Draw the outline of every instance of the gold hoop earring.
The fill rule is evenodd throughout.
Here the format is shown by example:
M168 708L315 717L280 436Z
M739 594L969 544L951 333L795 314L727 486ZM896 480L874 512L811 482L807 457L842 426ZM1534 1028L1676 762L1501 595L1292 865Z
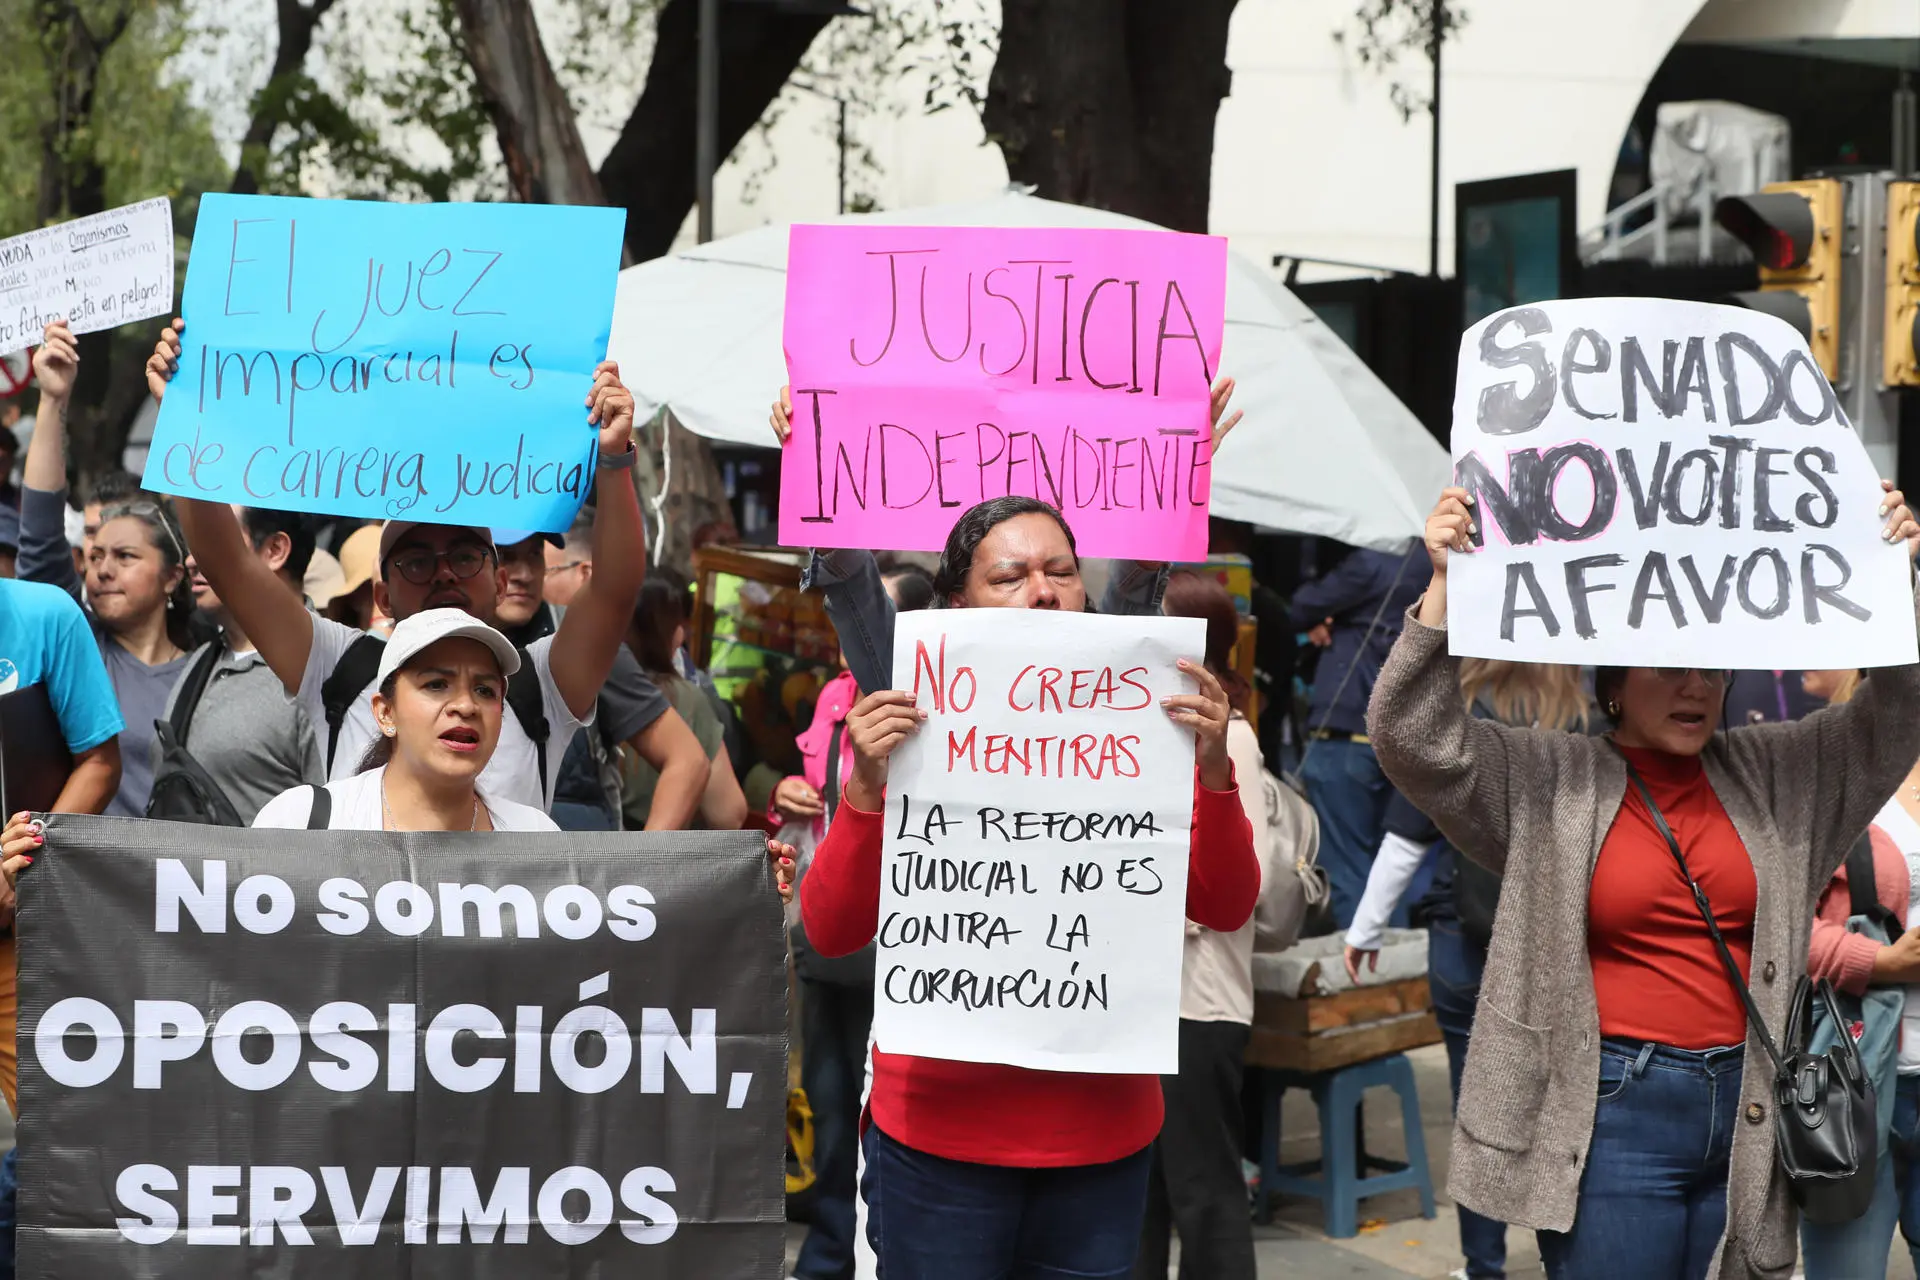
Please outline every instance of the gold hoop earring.
M1618 719L1620 715L1620 707L1618 701L1609 701L1606 708L1608 714L1611 718Z

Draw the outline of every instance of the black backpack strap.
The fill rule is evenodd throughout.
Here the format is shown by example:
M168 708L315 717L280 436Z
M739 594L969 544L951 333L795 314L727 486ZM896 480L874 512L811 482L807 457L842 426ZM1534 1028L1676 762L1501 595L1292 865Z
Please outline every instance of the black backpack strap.
M1881 926L1890 941L1897 939L1903 931L1896 915L1879 901L1870 832L1863 832L1845 859L1850 898L1850 915L1862 917Z
M507 703L527 736L535 746L542 799L548 800L547 752L550 727L544 708L544 696L538 672L525 648L516 647L520 662L519 668L508 680Z
M1621 753L1630 783L1639 793L1658 832L1665 842L1690 892L1729 979L1746 1012L1747 1018L1778 1074L1784 1068L1784 1058L1749 990L1748 980L1742 975L1717 923L1711 901L1692 874L1683 852L1665 817L1635 766ZM1789 1047L1795 1044L1789 1026Z
M329 830L331 811L331 796L325 785L315 785L310 788L312 795L311 807L307 825L308 830Z
M184 746L190 722L205 691L226 650L225 641L221 639L207 645L200 657L187 672L180 685L169 720L175 740Z
M331 777L340 730L347 713L376 677L386 641L378 636L363 633L347 648L322 686L321 695L327 727L325 767Z
M830 737L826 758L826 771L823 793L823 803L826 821L830 824L839 802L840 792L840 758L845 724L844 719L834 724Z

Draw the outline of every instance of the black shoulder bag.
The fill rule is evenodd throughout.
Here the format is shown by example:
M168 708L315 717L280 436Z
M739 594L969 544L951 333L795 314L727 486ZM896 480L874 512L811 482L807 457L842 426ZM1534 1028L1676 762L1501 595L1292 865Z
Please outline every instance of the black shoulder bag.
M1834 1024L1844 1026L1831 982L1823 978L1815 986L1804 973L1796 983L1783 1043L1775 1043L1718 927L1710 901L1692 875L1681 848L1643 779L1629 760L1627 772L1678 865L1752 1027L1774 1065L1774 1133L1777 1158L1788 1176L1790 1192L1807 1220L1819 1224L1839 1224L1860 1218L1873 1199L1878 1153L1876 1105L1872 1086L1851 1035L1839 1034L1834 1047L1819 1055L1808 1048L1814 1025L1813 1001L1816 990Z
M215 779L185 746L189 728L200 702L226 650L224 640L209 644L183 677L169 718L154 720L155 737L161 749L144 816L149 819L237 827L245 826L236 807Z

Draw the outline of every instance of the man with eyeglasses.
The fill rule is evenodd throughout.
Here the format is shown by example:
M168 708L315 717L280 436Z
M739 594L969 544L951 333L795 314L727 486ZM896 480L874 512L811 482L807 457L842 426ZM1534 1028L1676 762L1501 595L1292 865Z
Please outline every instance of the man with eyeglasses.
M620 775L616 747L626 745L661 773L645 823L648 830L677 830L689 828L708 779L709 763L698 739L622 643L599 696L594 725L577 733L566 747L550 813L562 830L617 830L620 826ZM497 625L515 644L525 647L554 632L577 594L579 571L560 577L568 591L556 595L556 576L548 566L551 550L571 547L576 557L593 542L593 516L583 509L566 536L495 529L492 534L502 564L504 587L497 610Z
M498 747L478 783L492 795L547 810L568 741L594 717L596 698L610 670L637 597L646 564L643 524L629 473L636 459L632 439L633 399L610 360L598 366L587 400L587 421L598 429L594 542L601 571L579 594L555 633L527 646L525 668L537 685L537 697L522 697L511 681ZM328 685L353 649L350 673L356 676L376 638L309 612L252 553L229 506L182 498L178 509L199 569L229 606L290 695L297 696L317 729L329 779L352 777L377 735L368 687L329 699ZM491 534L486 528L389 520L381 532L374 589L377 608L399 622L430 608L456 607L491 625L505 582ZM178 362L181 320L163 332L147 368L149 390L160 400ZM366 667L368 685L376 668Z

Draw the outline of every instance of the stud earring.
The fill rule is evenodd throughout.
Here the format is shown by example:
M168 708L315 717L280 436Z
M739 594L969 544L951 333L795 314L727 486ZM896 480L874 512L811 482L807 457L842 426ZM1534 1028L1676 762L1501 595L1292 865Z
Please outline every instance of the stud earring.
M1608 714L1611 718L1618 719L1620 714L1620 707L1617 700L1610 700L1607 705L1606 709Z

